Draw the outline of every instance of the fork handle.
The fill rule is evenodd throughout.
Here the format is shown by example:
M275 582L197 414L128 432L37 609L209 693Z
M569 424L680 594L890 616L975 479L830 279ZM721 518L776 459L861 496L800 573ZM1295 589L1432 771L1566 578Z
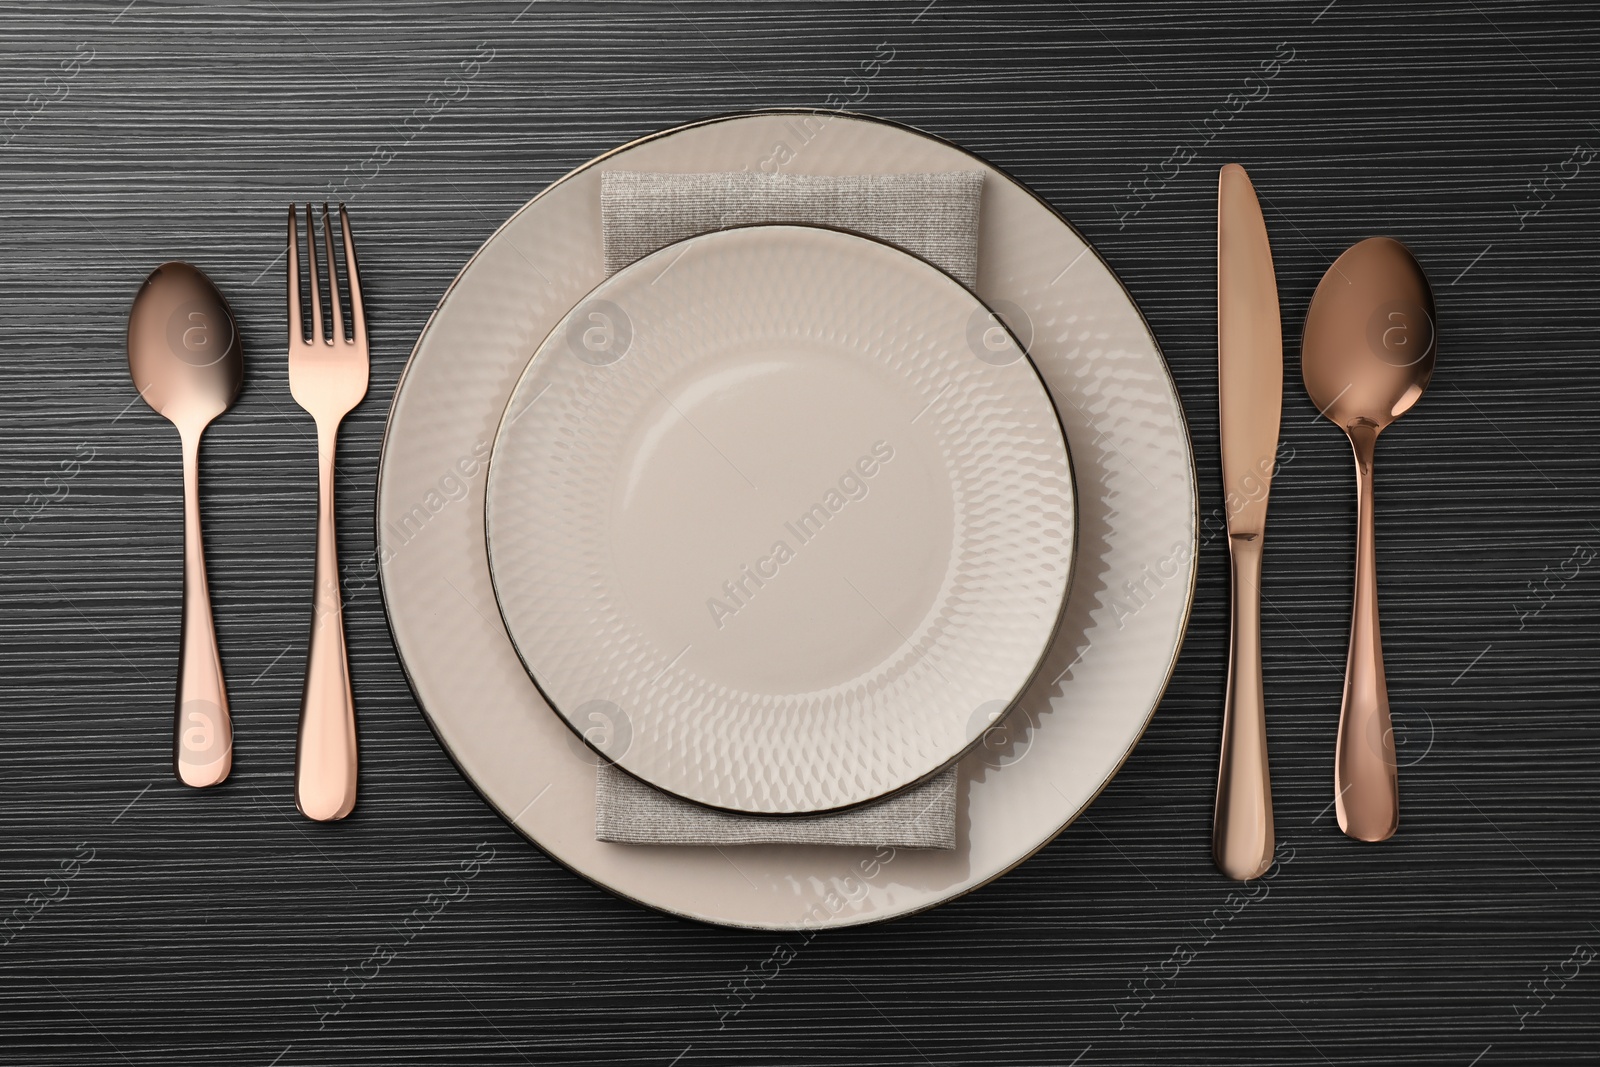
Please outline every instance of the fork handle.
M344 819L356 804L358 756L355 717L343 623L334 516L334 460L338 424L327 426L318 420L319 496L313 620L299 729L296 769L296 805L305 816L318 822Z
M182 427L185 534L185 558L178 690L175 705L174 768L177 779L190 786L200 788L220 784L231 771L232 738L228 703L211 608L203 546L199 504L198 456L203 427Z
M1348 429L1355 456L1358 494L1358 519L1355 586L1346 675L1336 753L1335 782L1337 819L1342 830L1353 839L1374 842L1388 839L1397 829L1399 804L1396 759L1379 624L1375 546L1373 464L1378 428L1357 424Z

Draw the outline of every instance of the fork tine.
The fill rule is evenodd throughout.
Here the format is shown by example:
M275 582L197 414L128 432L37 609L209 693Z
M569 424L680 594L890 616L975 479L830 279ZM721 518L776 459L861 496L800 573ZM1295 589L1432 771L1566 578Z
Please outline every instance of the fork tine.
M342 231L351 307L351 315L354 341L358 344L366 344L366 333L362 292L358 273L357 258L347 211L345 205L341 202L339 210Z
M297 214L295 206L291 204L288 210L288 318L290 344L303 343L305 335L301 309Z
M312 322L312 339L314 343L325 341L323 323L318 264L316 248L314 218L309 202L305 207L307 231L306 236L309 288Z
M322 209L322 226L326 256L330 307L332 324L331 339L334 344L341 344L345 342L343 314L339 289L339 280L328 204L324 202Z

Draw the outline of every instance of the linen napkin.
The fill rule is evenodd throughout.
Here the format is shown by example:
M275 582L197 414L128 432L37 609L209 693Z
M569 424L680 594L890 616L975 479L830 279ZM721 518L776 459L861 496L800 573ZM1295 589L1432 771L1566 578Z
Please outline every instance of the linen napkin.
M601 204L606 272L610 274L671 243L717 229L760 223L818 224L853 231L885 241L937 265L971 289L976 281L978 224L983 172L826 176L738 172L697 174L612 171L602 173ZM955 848L957 773L954 767L885 800L822 816L771 818L717 812L658 790L605 762L597 768L596 837L600 841L641 844L722 845L778 843L940 849Z
M669 244L713 230L750 224L789 223L823 225L857 232L885 241L940 267L971 289L976 284L978 224L983 172L827 176L736 172L697 174L613 171L602 173L601 202L606 273L610 274Z

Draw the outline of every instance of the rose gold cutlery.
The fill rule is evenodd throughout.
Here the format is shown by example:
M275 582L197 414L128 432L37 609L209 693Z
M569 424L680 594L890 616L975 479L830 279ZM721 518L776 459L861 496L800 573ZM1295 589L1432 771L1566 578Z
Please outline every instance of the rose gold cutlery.
M318 822L344 818L355 806L358 762L355 715L343 623L334 520L334 464L338 428L345 415L366 395L369 373L369 354L357 260L347 212L341 204L339 214L349 292L352 337L346 338L328 205L324 204L322 215L332 333L325 334L314 225L310 204L306 206L306 245L311 331L308 339L302 318L296 212L291 205L288 216L288 252L289 378L293 398L316 421L319 459L319 496L313 620L299 730L296 771L296 804L302 813Z
M1229 670L1214 821L1213 852L1219 870L1240 881L1260 875L1270 864L1275 846L1267 752L1260 638L1260 582L1269 488L1276 459L1282 398L1282 335L1273 263L1266 228L1254 190L1244 167L1231 163L1220 170L1218 200L1218 324L1220 432L1224 498L1232 574L1232 605Z
M232 738L228 703L209 598L199 507L198 454L204 429L233 403L242 385L244 361L234 318L223 296L201 271L187 263L169 262L152 271L137 294L128 319L128 360L133 381L146 403L177 426L182 443L185 513L185 557L181 647L175 713L174 766L177 778L189 786L204 787L222 783L231 769Z
M1434 307L1430 286L1419 264L1404 245L1386 237L1366 239L1342 253L1320 281L1307 315L1302 340L1302 371L1307 392L1322 414L1346 432L1354 451L1358 502L1355 594L1335 767L1336 810L1340 828L1351 837L1369 842L1390 838L1398 826L1397 768L1383 662L1377 600L1373 483L1373 460L1378 434L1415 404L1431 380L1436 354Z

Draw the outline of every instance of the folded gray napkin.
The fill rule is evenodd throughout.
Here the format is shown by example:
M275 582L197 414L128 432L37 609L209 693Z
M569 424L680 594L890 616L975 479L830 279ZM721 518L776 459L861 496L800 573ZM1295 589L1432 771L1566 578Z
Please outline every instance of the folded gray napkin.
M596 795L596 838L602 841L641 844L729 845L754 844L782 844L876 846L922 849L954 849L955 843L957 773L953 768L890 798L833 814L810 817L756 817L715 811L658 790L607 763L600 764Z
M944 269L968 287L975 287L982 172L833 176L733 172L698 174L613 171L602 173L601 201L606 271L611 273L669 244L716 229L760 223L820 224L858 232L897 246ZM893 797L835 814L798 818L769 818L717 812L656 789L604 762L597 769L596 836L600 841L642 844L723 845L779 843L945 849L955 848L957 771L953 768Z
M606 272L611 273L669 244L713 230L749 224L788 223L823 225L857 232L882 240L935 264L972 289L976 280L978 224L983 172L826 176L734 172L693 174L614 171L602 173L601 201Z

